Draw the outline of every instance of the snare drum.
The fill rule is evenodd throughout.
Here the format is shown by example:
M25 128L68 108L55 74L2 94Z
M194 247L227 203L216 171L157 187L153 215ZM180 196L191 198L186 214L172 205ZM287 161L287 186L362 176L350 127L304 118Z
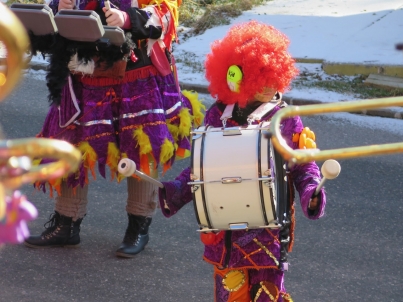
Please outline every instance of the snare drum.
M269 122L259 124L246 127L224 128L201 127L194 131L192 140L191 177L192 181L188 183L192 188L195 212L201 231L216 230L231 230L265 228L279 228L287 213L287 194L288 188L284 161L274 149L269 139L265 138L263 132L268 130Z

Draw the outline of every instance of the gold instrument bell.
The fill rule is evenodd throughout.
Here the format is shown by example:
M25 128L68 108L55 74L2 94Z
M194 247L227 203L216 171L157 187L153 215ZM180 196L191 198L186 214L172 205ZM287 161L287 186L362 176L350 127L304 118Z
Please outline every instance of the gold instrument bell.
M20 243L28 236L26 227L21 227L21 223L25 223L23 216L36 217L36 210L17 189L23 184L59 178L78 169L81 158L80 151L67 142L53 139L36 138L16 139L5 140L0 132L0 243ZM17 17L4 5L0 2L0 40L6 51L5 65L0 60L0 102L4 100L16 86L20 79L22 70L25 66L24 54L28 50L29 39L24 27ZM48 158L56 161L46 164L32 166L33 158Z

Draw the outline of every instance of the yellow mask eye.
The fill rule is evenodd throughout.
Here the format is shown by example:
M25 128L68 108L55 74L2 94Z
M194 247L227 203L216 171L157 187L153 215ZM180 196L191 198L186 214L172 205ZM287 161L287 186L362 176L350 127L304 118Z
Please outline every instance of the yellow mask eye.
M233 65L229 67L227 73L227 83L230 90L234 92L239 93L240 89L240 85L243 77L243 74L240 68L236 65Z

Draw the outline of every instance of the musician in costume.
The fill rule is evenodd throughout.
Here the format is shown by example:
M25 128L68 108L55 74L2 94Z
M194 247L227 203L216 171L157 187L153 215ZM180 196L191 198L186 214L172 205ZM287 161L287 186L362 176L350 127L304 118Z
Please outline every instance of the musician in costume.
M171 167L175 159L188 156L190 152L189 136L192 124L200 124L203 120L202 106L195 94L186 91L180 92L171 55L171 43L176 37L180 0L111 0L109 9L103 1L85 0L81 1L53 0L50 5L54 12L63 9L93 10L99 14L104 25L117 26L124 29L126 40L121 46L98 43L79 42L66 39L58 35L43 37L30 36L33 50L48 54L50 59L47 81L51 106L39 137L65 140L77 147L82 153L82 162L77 172L63 178L34 185L39 189L57 193L54 212L45 226L46 230L41 235L29 237L25 242L27 246L35 248L62 246L77 246L80 242L80 225L87 212L87 195L91 174L94 179L96 166L102 177L106 177L106 167L110 170L112 179L122 180L116 169L120 158L131 158L142 172L157 179L159 166L165 171ZM132 176L127 179L127 204L128 224L123 241L115 255L122 257L132 257L142 251L149 240L148 230L157 205L158 194L156 186ZM42 164L48 159L41 159Z
M254 124L264 121L269 121L276 112L286 105L281 99L282 92L286 90L298 71L293 60L287 50L290 41L286 36L271 26L252 21L232 27L224 38L213 43L205 63L206 77L209 82L209 91L217 100L206 113L205 124L215 127L227 127ZM204 260L214 266L215 302L234 301L292 301L284 286L284 272L287 268L287 253L292 249L294 225L293 213L294 209L293 204L289 210L291 218L279 229L264 228L245 230L228 230L201 234L201 240L205 245ZM326 195L322 188L316 196L315 191L320 181L320 172L318 166L313 162L300 165L295 165L289 169L288 183L298 191L303 212L306 217L313 220L318 219L324 215L326 200ZM191 187L187 182L192 182L191 168L186 168L174 181L163 182L164 188L159 190L159 199L161 210L166 217L171 217L193 198ZM281 123L282 135L292 149L316 147L314 134L302 124L300 117L285 118ZM250 119L253 112L258 112L268 107L259 121ZM230 149L227 156L231 156Z

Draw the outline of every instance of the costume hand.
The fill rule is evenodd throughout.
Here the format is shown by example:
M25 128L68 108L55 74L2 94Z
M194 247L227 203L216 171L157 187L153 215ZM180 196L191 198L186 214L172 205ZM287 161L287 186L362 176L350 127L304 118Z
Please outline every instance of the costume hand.
M112 8L108 10L108 9L104 7L103 10L105 14L107 24L109 25L107 26L114 26L123 27L125 21L124 14L123 12L117 9Z
M316 197L313 197L310 201L308 207L309 210L316 210L319 204L319 199L316 195Z
M58 10L65 9L73 9L75 6L75 0L61 0L59 1Z
M316 148L316 144L315 140L316 138L314 132L312 131L307 127L305 127L302 131L301 133L295 133L293 136L292 140L294 143L298 143L299 150L300 149L314 149Z

